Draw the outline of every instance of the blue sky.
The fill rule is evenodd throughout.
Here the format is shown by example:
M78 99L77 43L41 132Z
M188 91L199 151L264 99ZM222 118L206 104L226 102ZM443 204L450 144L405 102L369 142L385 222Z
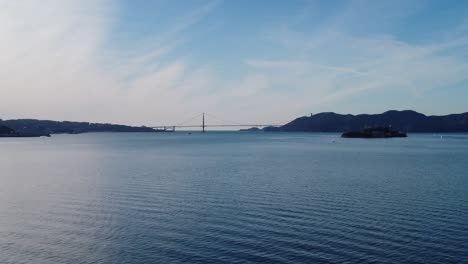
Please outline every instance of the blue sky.
M282 122L313 112L331 111L341 113L378 113L391 109L412 109L428 114L467 112L468 83L468 2L464 1L276 1L254 0L224 1L62 0L0 0L0 55L2 59L0 77L0 118L42 118L125 123L141 125L176 123L203 111L246 123Z

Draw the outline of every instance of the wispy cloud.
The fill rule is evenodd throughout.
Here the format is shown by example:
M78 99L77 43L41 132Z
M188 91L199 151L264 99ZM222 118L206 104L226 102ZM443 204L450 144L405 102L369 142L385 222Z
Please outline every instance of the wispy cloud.
M215 1L188 12L175 19L173 25L159 34L157 40L149 40L143 45L137 44L136 49L121 50L106 46L107 37L112 33L117 7L114 1L61 1L48 0L44 1L0 1L0 30L2 38L0 42L0 69L1 83L0 110L7 117L30 117L64 119L84 119L93 121L136 122L147 123L152 121L172 105L182 105L169 91L185 78L186 64L182 56L175 61L168 61L164 59L185 36L184 32L196 23L215 6Z
M247 54L237 54L242 50L224 50L225 54L236 53L238 60L229 61L238 72L233 75L212 61L220 58L204 58L194 61L191 54L182 47L189 44L195 31L210 14L221 11L222 2L213 1L179 12L154 34L130 41L123 47L116 43L110 43L119 21L120 7L119 2L108 0L88 0L72 1L52 0L36 1L32 0L0 1L0 118L19 118L24 117L100 121L136 124L154 124L175 122L197 112L213 112L234 120L254 122L285 120L312 111L340 109L346 111L380 111L395 105L390 103L377 107L354 109L342 107L358 97L372 99L371 93L384 91L420 99L429 91L445 88L465 80L468 71L467 52L468 40L462 32L467 32L463 23L440 37L419 43L401 40L389 30L378 32L371 30L366 35L354 31L349 22L365 17L365 5L352 3L343 7L342 11L322 19L315 30L304 31L311 19L320 13L313 5L304 9L281 26L265 32L259 31L252 37L262 50L252 50ZM400 17L391 15L384 18L387 24ZM239 47L245 45L244 39L238 38ZM205 24L225 23L218 20ZM399 14L396 9L389 13ZM223 35L230 32L216 32ZM195 43L202 46L206 43Z
M370 91L376 91L383 90L392 91L396 94L406 94L410 96L421 96L427 91L435 89L442 89L467 79L468 63L465 59L459 58L460 53L452 54L451 50L460 47L467 47L468 39L464 37L435 41L428 43L416 44L400 41L387 35L354 36L344 32L338 32L335 23L330 32L323 28L320 34L312 36L295 32L285 33L284 28L278 35L277 43L282 44L282 49L290 51L290 58L275 59L273 54L270 58L252 58L245 60L246 65L251 67L255 71L263 74L273 83L282 83L290 88L299 87L301 89L290 89L289 92L296 95L295 104L299 109L318 109L344 101L357 95L365 95Z

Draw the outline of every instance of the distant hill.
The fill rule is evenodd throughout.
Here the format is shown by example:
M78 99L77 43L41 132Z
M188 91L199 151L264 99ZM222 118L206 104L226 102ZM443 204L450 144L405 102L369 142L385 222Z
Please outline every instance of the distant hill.
M70 134L74 134L92 132L154 132L153 128L143 127L136 127L121 125L80 122L76 122L62 121L64 122L45 120L26 119L10 120L0 120L0 126L10 128L20 134L38 134L42 135L53 134L62 134L66 133Z
M406 132L468 132L468 113L457 114L453 114L442 116L429 116L410 110L400 111L392 110L379 114L367 114L353 115L349 114L345 115L328 112L321 113L305 117L300 117L285 125L280 127L268 127L263 129L266 131L280 131L303 132L335 132L358 131L366 127L379 126L390 126L394 129Z

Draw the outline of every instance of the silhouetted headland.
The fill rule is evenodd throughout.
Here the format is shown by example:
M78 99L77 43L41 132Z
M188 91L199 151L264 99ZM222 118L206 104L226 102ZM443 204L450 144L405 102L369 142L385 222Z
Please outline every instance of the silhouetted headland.
M49 137L50 135L51 134L41 133L22 133L15 131L15 130L5 126L0 126L0 137L38 137L45 136Z
M148 127L137 127L121 125L80 122L76 122L62 121L64 122L45 120L26 119L10 120L0 120L0 126L3 126L2 131L3 137L18 137L47 136L51 134L74 134L94 132L158 132L153 129Z
M245 132L257 132L262 131L260 128L256 127L251 127L253 128L241 129L238 131Z
M432 133L453 132L468 132L468 113L444 115L445 116L429 116L410 110L398 111L392 110L379 114L367 114L353 115L349 114L345 115L330 112L320 113L308 116L300 117L285 125L280 127L265 127L264 131L306 132L336 132L359 131L367 127L387 127L391 126L394 130L409 132L428 132Z

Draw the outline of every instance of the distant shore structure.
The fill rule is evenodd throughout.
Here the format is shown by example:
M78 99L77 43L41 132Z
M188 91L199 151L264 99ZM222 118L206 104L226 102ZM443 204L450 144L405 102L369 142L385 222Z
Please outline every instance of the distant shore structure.
M175 132L175 127L173 126L163 126L161 127L152 127L154 130L154 132Z

